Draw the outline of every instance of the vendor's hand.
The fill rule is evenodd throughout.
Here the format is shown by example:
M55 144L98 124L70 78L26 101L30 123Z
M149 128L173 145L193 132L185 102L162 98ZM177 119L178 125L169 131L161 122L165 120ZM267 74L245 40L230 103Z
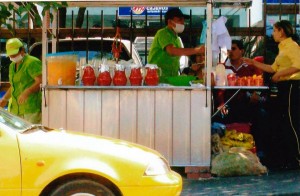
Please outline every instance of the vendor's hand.
M2 107L2 108L6 106L8 102L9 101L3 98L1 99L0 100L0 107Z
M217 108L221 113L223 115L227 115L228 113L228 109L226 105L221 105Z
M203 53L201 54L205 53L205 46L203 45L200 46L195 48L197 52L197 54L200 54Z
M29 96L29 94L26 90L19 96L18 101L18 103L21 104L25 103Z

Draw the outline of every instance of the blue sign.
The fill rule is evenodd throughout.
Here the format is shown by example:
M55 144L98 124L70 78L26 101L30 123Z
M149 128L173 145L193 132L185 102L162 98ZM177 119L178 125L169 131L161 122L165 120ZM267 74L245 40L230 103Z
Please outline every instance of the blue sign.
M164 14L170 9L174 7L154 7L140 6L136 6L134 7L119 7L119 12L118 10L119 16L130 16L132 10L132 15L135 16L145 16L147 12L147 16L160 16L161 12L164 17Z
M287 3L295 3L295 2L299 4L299 0L266 0L267 3L278 3L278 5L281 1L282 4Z

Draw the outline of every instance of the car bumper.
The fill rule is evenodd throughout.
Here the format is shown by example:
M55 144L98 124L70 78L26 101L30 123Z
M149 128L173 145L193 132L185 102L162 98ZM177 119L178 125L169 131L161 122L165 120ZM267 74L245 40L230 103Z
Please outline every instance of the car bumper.
M177 173L172 171L169 174L160 176L144 177L142 181L139 186L121 187L121 191L124 196L141 196L139 195L148 196L158 195L169 196L179 196L182 190L182 177Z

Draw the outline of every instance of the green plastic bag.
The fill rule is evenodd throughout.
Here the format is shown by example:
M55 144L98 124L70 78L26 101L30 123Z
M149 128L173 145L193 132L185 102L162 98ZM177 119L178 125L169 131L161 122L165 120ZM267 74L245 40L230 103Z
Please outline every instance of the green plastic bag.
M260 163L259 159L255 154L248 150L242 147L231 147L228 152L224 152L218 155L212 160L212 164L211 173L218 176L222 177L231 176L238 176L257 175L261 175L267 173L267 168Z

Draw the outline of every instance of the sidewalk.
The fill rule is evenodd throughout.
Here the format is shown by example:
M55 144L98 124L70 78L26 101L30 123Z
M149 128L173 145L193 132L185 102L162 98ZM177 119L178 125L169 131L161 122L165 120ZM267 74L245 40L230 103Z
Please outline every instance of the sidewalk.
M300 170L291 170L287 171L272 171L265 175L259 176L250 176L228 177L213 177L205 179L205 178L197 180L188 179L183 176L183 187L182 196L212 195L247 195L251 196L282 195L300 195Z

